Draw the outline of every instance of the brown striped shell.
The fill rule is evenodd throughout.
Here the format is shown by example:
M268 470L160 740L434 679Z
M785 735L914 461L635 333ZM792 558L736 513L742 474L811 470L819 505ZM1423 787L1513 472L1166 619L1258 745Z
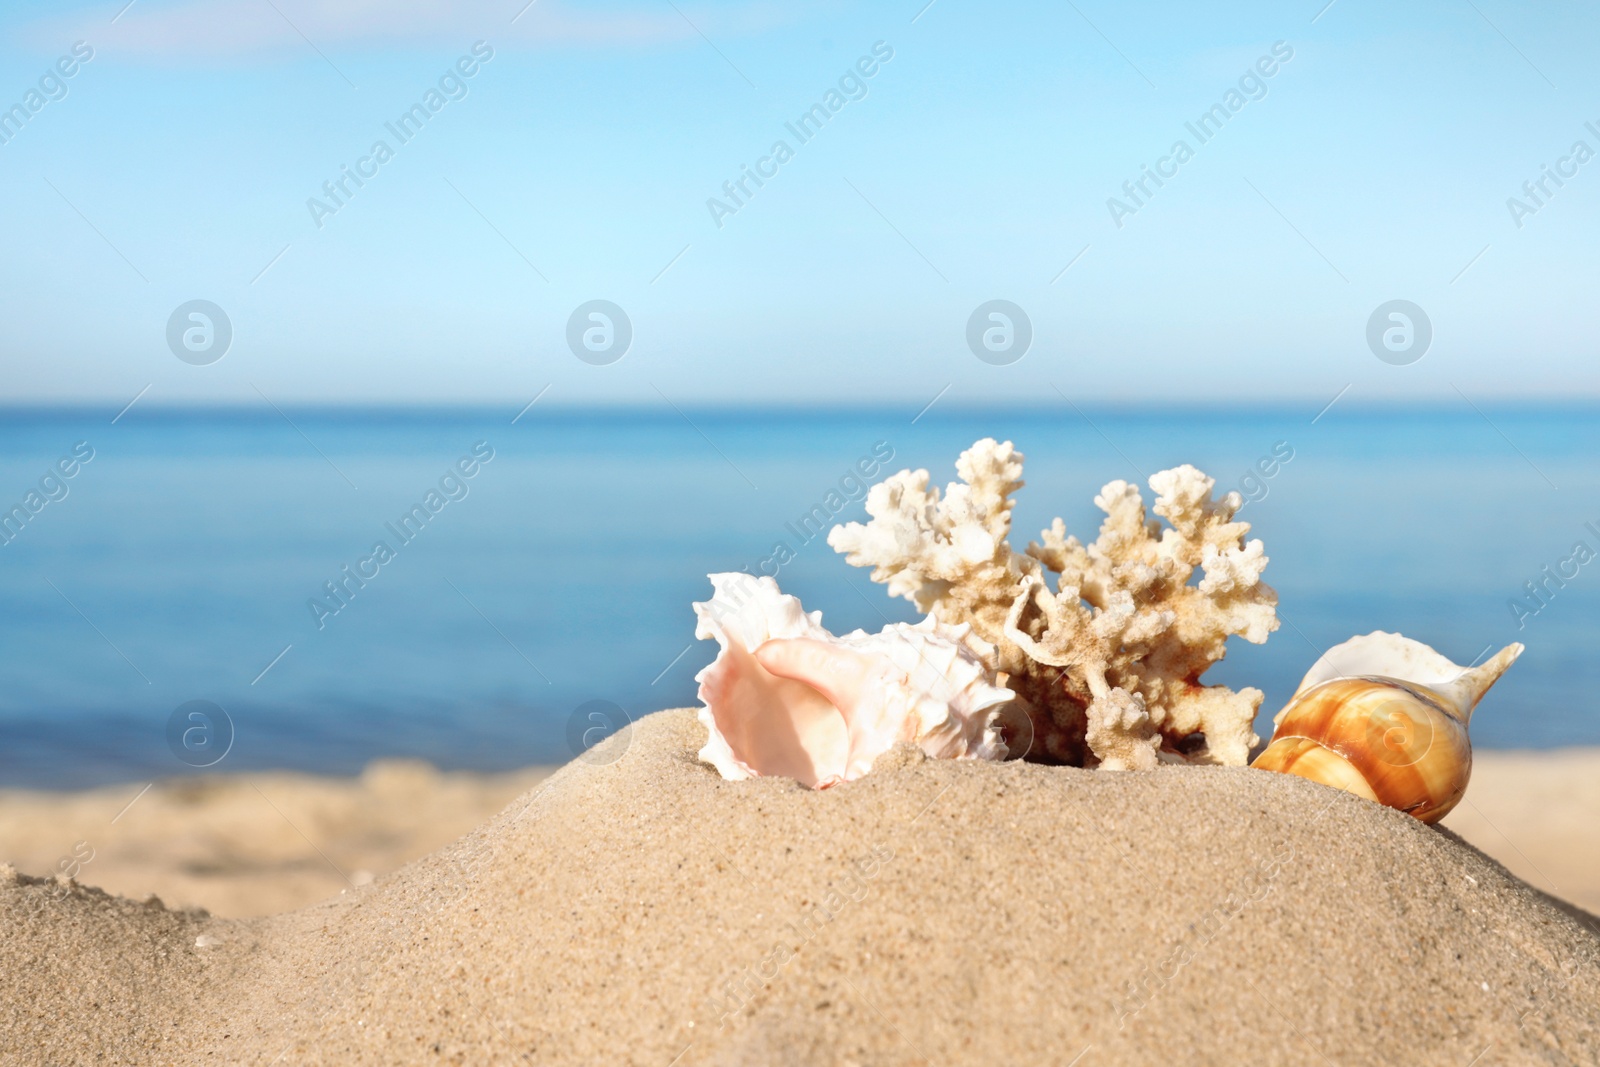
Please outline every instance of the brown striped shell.
M1404 811L1424 822L1434 823L1457 805L1467 788L1472 764L1467 722L1478 701L1523 649L1514 643L1479 668L1461 668L1426 646L1394 634L1377 633L1336 647L1314 665L1294 697L1277 717L1272 741L1251 766L1298 775ZM1385 672L1339 674L1339 668L1385 668Z
M1472 759L1466 726L1434 691L1384 677L1339 679L1317 686L1293 701L1277 727L1272 742L1252 766L1299 775L1402 810L1428 823L1437 820L1454 807L1466 790Z

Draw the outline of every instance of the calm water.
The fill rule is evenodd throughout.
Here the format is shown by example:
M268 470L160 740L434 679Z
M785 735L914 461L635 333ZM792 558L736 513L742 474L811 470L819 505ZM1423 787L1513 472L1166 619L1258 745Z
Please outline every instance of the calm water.
M235 728L232 748L215 770L278 767L352 773L376 755L420 755L448 767L495 768L570 758L568 720L585 701L608 700L634 715L695 702L693 677L714 647L694 640L690 601L707 595L706 572L760 567L781 541L794 553L777 578L837 631L914 617L911 609L792 526L815 505L843 504L838 521L864 517L848 474L861 458L893 449L889 470L925 466L943 484L959 450L985 434L1014 440L1029 458L1016 516L1019 546L1058 513L1080 537L1095 533L1097 487L1187 461L1256 498L1242 512L1265 542L1285 624L1264 647L1238 643L1206 679L1265 689L1264 724L1321 650L1357 632L1396 628L1464 661L1516 638L1530 650L1482 708L1473 733L1484 747L1598 743L1600 564L1584 566L1520 625L1508 603L1584 543L1599 551L1600 410L1367 410L1337 406L1312 424L1313 410L968 413L915 411L607 413L535 408L512 425L512 411L340 412L230 412L83 411L0 413L0 505L19 503L61 459L74 476L44 482L44 506L0 553L0 785L67 787L188 772L168 748L167 725L180 704L199 699L224 707ZM307 607L346 566L372 574L335 615ZM388 529L433 489L439 510L407 544ZM1249 472L1276 448L1294 457L1258 481ZM394 550L386 562L370 558L378 540ZM449 477L464 457L473 477Z

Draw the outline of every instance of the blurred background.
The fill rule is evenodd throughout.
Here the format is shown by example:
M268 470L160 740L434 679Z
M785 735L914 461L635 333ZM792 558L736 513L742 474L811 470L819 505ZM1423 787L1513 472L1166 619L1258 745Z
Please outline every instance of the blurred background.
M180 738L196 700L226 716L208 771L279 768L352 775L376 757L418 756L447 769L496 770L571 759L596 707L610 722L695 702L693 674L712 658L690 611L714 570L772 573L836 632L914 616L814 535L820 524L864 519L858 461L953 479L956 454L984 435L1013 440L1028 458L1013 542L1020 548L1055 516L1092 539L1099 486L1191 462L1243 496L1281 598L1282 627L1265 646L1235 644L1206 680L1265 690L1260 730L1327 646L1377 628L1403 631L1466 663L1514 639L1530 649L1474 719L1480 747L1600 744L1593 649L1600 603L1600 404L1595 357L1600 128L1592 7L1464 0L1387 9L1357 0L1197 9L1187 5L611 3L304 0L22 2L0 13L0 317L0 518L0 786L67 789L193 773Z

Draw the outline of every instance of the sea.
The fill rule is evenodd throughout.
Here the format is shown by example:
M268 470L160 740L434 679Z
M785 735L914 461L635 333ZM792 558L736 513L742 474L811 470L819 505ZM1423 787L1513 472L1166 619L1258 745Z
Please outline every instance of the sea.
M173 776L277 768L352 775L378 757L420 757L448 769L491 770L566 761L631 718L696 703L695 674L712 659L714 644L695 640L692 602L709 596L709 572L770 573L837 633L918 617L825 543L831 525L863 519L866 485L902 468L927 469L939 485L954 479L957 454L983 436L1013 441L1027 458L1012 540L1019 549L1058 516L1083 540L1096 535L1100 486L1191 462L1246 500L1240 516L1264 542L1283 624L1263 646L1236 640L1204 681L1263 689L1262 734L1310 664L1333 643L1377 629L1399 631L1469 663L1514 640L1529 650L1479 708L1472 731L1479 747L1530 748L1600 743L1600 407L1574 406L1370 408L1346 402L1252 409L1061 407L988 410L945 408L583 410L546 406L455 408L0 409L0 598L0 787L68 789Z

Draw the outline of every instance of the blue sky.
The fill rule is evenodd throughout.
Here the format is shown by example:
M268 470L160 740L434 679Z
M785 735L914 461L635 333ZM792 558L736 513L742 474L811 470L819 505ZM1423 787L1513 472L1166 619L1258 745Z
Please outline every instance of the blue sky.
M1455 0L1392 7L1361 0L1234 4L1221 12L1184 4L758 3L362 2L342 0L115 0L99 4L11 2L0 21L0 109L20 103L80 40L94 52L0 148L2 401L125 403L147 385L146 403L526 402L548 387L545 403L925 403L948 386L941 403L1291 399L1319 405L1348 385L1352 401L1595 396L1600 159L1560 164L1580 139L1600 153L1594 7ZM969 315L988 299L1012 300L1032 320L1033 342L1022 360L999 367L976 359L965 338ZM577 360L564 339L572 310L596 298L625 308L635 337L624 359L601 367ZM222 361L199 367L176 359L165 341L168 315L193 298L221 305L235 334ZM1372 310L1396 297L1422 306L1435 334L1423 359L1400 367L1376 359L1364 336ZM494 51L404 145L387 128L481 42ZM306 203L383 138L394 154L319 227ZM785 129L874 51L893 51L805 144ZM1278 42L1291 51L1203 145L1185 126L1234 90ZM735 213L716 220L706 204L784 139L794 154ZM1194 154L1119 221L1107 205L1181 139ZM1506 203L1546 166L1577 170L1518 221Z

